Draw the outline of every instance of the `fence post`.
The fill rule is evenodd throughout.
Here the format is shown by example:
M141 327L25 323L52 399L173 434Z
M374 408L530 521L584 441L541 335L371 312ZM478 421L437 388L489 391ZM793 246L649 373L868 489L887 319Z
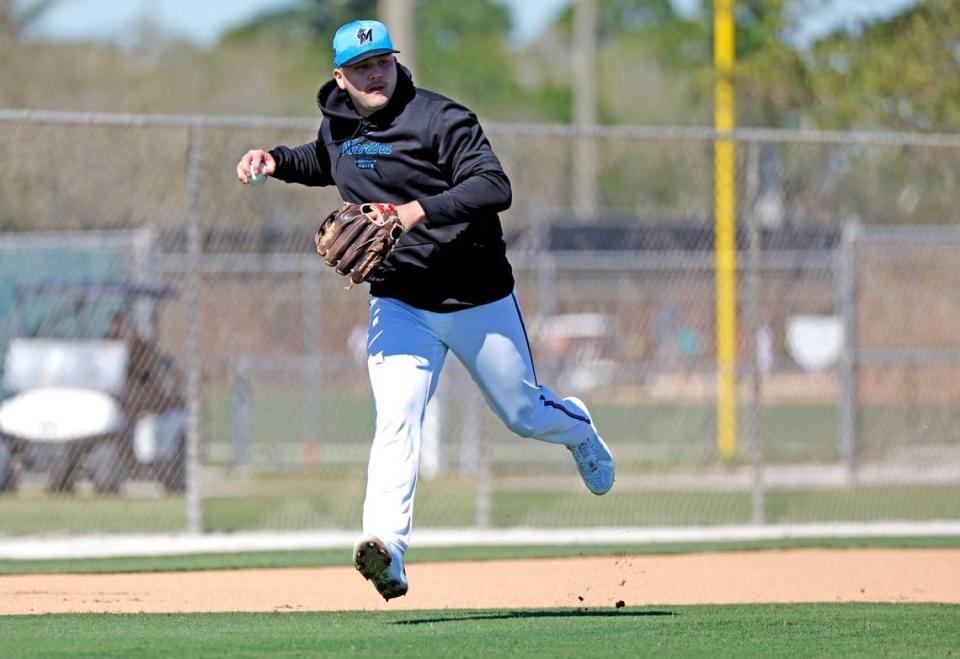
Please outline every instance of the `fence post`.
M457 382L457 390L466 387L466 391L458 397L460 428L460 445L459 468L460 474L472 477L475 481L474 502L474 527L479 528L486 528L490 523L492 507L491 454L485 435L483 410L484 402L479 389L473 386L466 371L460 364L449 372L452 381ZM452 380L453 375L457 380Z
M490 442L485 433L481 433L478 447L479 453L476 473L475 522L476 528L484 529L491 527L492 511L492 480L491 449Z
M233 373L231 391L232 406L233 456L233 468L236 473L248 473L250 465L250 448L251 444L250 429L251 407L251 385L246 358L242 356L232 360L231 369Z
M761 362L762 357L759 350L761 329L760 308L761 230L758 222L757 203L759 195L759 146L755 143L749 145L745 195L748 205L746 214L748 237L748 254L747 287L745 305L746 323L749 340L751 360L751 392L747 423L747 447L750 455L751 469L751 484L752 520L754 524L762 524L766 521L765 506L765 494L763 478L763 458L761 429L762 384L764 368Z
M302 313L304 350L306 359L305 369L304 426L304 442L319 442L321 423L319 404L320 396L322 351L321 344L322 310L322 290L319 284L317 272L308 266L306 260L301 260L301 283Z
M199 283L199 265L201 256L200 211L199 199L200 191L200 129L192 126L188 131L188 145L186 179L187 214L186 221L188 250L186 298L187 316L187 329L185 338L187 361L187 409L186 466L186 532L191 533L201 533L203 526L200 493L200 404L200 376L201 368L199 344L200 327L198 295Z
M597 122L597 108L595 72L596 35L596 0L576 0L574 4L574 49L575 55L573 63L573 117L578 133L575 142L575 154L572 187L574 209L580 221L596 222L599 203L598 178L598 148L596 136L590 132Z
M860 233L860 226L851 222L845 225L842 234L840 247L837 254L838 260L837 266L838 305L842 320L844 333L843 347L838 366L839 374L840 397L838 414L839 432L839 452L848 480L854 480L856 473L858 446L857 379L857 315L856 246Z

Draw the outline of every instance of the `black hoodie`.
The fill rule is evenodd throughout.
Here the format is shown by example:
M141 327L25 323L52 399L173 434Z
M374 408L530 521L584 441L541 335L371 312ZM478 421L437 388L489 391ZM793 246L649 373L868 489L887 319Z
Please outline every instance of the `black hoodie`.
M284 181L316 186L336 185L343 200L350 202L390 202L398 205L417 199L426 213L426 220L401 236L394 251L370 277L371 296L395 298L424 310L449 312L492 302L509 295L514 282L497 213L511 206L511 185L473 112L443 96L414 86L409 72L398 64L397 88L386 106L366 119L357 113L347 93L330 80L319 90L317 102L324 116L316 141L293 148L279 146L269 151L278 164L274 176Z

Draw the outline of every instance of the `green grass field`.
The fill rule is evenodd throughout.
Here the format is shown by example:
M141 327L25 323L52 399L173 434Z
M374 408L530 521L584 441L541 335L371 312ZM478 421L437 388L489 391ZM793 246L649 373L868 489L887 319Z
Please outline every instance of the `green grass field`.
M254 383L245 420L253 452L266 462L299 457L298 453L282 454L283 446L294 447L306 436L315 436L326 446L364 461L374 426L372 398L364 380L354 389L324 389L308 404L303 388L265 382ZM585 397L605 439L618 448L617 455L638 469L699 466L717 463L715 404L634 400L607 400L601 393ZM840 459L838 410L835 404L804 402L761 404L759 408L764 459L768 464L835 463ZM864 404L858 409L860 426L859 457L880 460L896 449L913 448L928 444L958 446L956 434L951 431L959 419L955 405L872 405ZM458 442L464 425L480 423L484 435L494 447L492 458L514 459L509 450L519 439L506 430L489 409L471 395L454 395L447 401L446 418L450 443ZM206 442L231 450L237 420L235 403L229 390L211 385L205 397L203 434ZM745 407L738 416L740 442L732 462L747 465L750 458L745 439L748 435L749 410ZM459 383L470 388L465 394L474 394L471 384Z
M633 489L625 482L604 498L585 495L574 475L568 476L565 489L557 489L557 481L546 479L538 490L536 477L521 487L511 482L494 482L490 517L494 527L529 526L610 526L748 524L751 520L751 499L748 491L673 490ZM206 531L352 529L359 523L363 493L362 479L292 474L284 478L265 478L242 484L232 496L206 496L203 500L204 527ZM52 496L42 492L0 495L0 536L56 532L175 532L185 529L187 508L182 497ZM767 519L769 523L849 521L956 519L960 497L960 485L932 485L774 490L767 493ZM417 494L417 523L419 527L469 527L475 523L475 483L470 479L421 480Z
M263 461L300 457L283 452L285 447L295 447L305 435L316 434L325 446L364 461L373 429L373 404L365 390L352 396L334 391L315 402L316 429L311 431L302 391L267 385L258 387L246 418L252 451ZM718 460L715 439L715 413L712 405L663 403L655 405L595 404L591 406L605 437L621 449L620 454L640 468L704 464ZM801 461L830 462L838 459L836 408L828 405L797 404L764 406L765 459L772 463ZM461 435L463 423L481 423L484 436L496 447L493 457L504 456L519 442L486 407L464 422L464 411L455 401L446 412L450 438L455 443ZM229 451L233 441L235 412L228 394L212 391L206 409L204 435L208 441ZM735 460L748 463L749 457L742 446Z
M0 656L21 659L52 656L149 658L158 657L579 657L930 657L954 655L960 647L960 607L944 605L822 604L814 605L679 606L584 609L311 613L154 615L55 615L0 618Z
M678 404L635 405L601 400L593 408L617 457L618 483L612 494L599 500L585 495L566 452L509 434L485 407L478 422L490 463L490 525L499 528L517 526L611 526L744 524L752 521L752 501L745 480L708 489L699 484L699 477L736 476L732 471L750 462L743 442L729 464L720 460L716 452L714 411L710 405ZM359 522L365 470L373 422L367 386L327 393L316 400L315 416L322 420L323 436L311 439L303 390L270 383L257 383L246 424L250 439L247 467L236 467L231 392L213 387L205 403L203 418L204 467L200 485L205 531L351 529ZM186 526L185 499L141 490L126 497L52 496L42 491L42 473L20 493L0 493L0 536L47 533L177 532ZM766 517L770 523L851 521L956 519L960 496L960 484L898 484L838 487L796 485L767 492ZM768 405L763 408L764 460L769 465L799 465L811 471L838 466L836 408L827 404ZM476 401L453 401L443 453L447 470L437 479L420 478L416 503L417 527L467 527L476 524L477 481L473 463L463 463L460 407ZM954 417L940 409L866 409L862 417L892 430L887 441L878 432L865 439L861 454L872 459L904 443L896 419ZM931 449L920 436L911 439L911 451ZM681 477L668 485L651 485L652 477ZM900 458L886 456L890 465Z

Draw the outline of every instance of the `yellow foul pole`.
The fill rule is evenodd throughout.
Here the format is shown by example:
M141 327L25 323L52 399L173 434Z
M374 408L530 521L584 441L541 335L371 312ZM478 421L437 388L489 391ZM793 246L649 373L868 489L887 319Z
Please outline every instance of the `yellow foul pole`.
M725 459L732 458L736 449L737 412L736 387L736 231L735 145L732 139L717 139L715 143L715 247L717 391L717 438L719 454ZM735 128L734 91L729 77L734 61L734 37L733 0L714 0L714 60L718 76L715 89L715 129L719 132L731 131Z

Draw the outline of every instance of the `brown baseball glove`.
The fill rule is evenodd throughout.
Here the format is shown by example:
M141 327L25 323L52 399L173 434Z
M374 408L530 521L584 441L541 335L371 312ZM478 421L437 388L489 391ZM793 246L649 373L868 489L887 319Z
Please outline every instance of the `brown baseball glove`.
M391 204L371 203L358 204L346 203L328 215L315 235L316 252L339 274L349 277L353 283L360 283L366 280L390 253L404 230L395 206Z

